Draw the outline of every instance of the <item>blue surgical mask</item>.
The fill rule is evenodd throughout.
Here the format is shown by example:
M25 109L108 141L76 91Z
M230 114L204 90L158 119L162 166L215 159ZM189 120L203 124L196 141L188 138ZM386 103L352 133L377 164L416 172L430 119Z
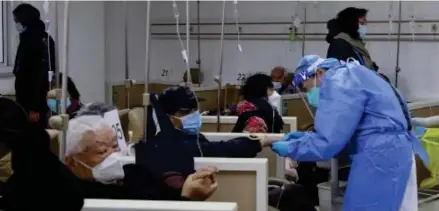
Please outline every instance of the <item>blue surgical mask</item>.
M26 29L27 28L20 23L16 23L15 26L18 32L21 33L25 31Z
M364 39L367 33L367 27L364 25L360 24L359 27L358 31L359 35L362 39Z
M50 110L54 113L56 113L57 109L56 108L57 100L55 99L48 99L47 102L47 104ZM67 103L66 107L68 107L72 104L71 103L70 99L67 99Z
M201 114L197 111L192 113L182 117L180 119L182 123L183 131L184 131L189 134L198 134L201 128L202 122Z
M282 86L282 83L281 82L273 81L272 80L273 87L275 90L279 90Z
M311 89L306 93L307 100L310 105L316 108L318 108L319 105L320 89L319 87L315 87Z

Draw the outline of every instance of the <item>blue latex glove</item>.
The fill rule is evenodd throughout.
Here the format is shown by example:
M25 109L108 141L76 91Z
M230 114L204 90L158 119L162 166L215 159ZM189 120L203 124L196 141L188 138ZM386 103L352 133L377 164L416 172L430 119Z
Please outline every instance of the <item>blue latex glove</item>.
M296 139L300 138L306 134L306 132L292 132L287 134L283 137L282 141L288 141L292 139Z
M272 144L272 150L278 154L279 156L286 157L288 156L288 150L289 142L281 140L281 141L276 142Z
M422 137L425 133L426 132L426 128L421 126L417 126L419 127L415 127L415 132L418 137Z

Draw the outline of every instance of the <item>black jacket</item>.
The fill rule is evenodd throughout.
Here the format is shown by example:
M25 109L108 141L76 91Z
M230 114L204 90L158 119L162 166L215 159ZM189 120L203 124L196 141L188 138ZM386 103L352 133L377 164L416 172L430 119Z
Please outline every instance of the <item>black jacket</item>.
M136 164L129 164L124 166L124 170L125 176L121 184L104 184L97 182L81 180L81 186L84 191L86 198L104 199L149 200L189 200L181 196L181 191L178 189L174 189L167 185L164 181L156 180L148 170Z
M20 34L20 42L17 51L13 72L16 78L15 84L16 98L17 102L21 104L27 111L46 112L48 111L46 99L47 93L49 91L48 72L50 69L55 72L55 44L53 39L45 31L45 25L41 20L27 26L26 30ZM48 44L50 48L50 58L49 55Z
M354 51L353 45L352 47L348 42L344 40L339 38L335 39L329 39L327 38L329 45L326 58L335 58L339 60L345 61L349 58L353 58L357 60L358 61L362 61L363 59L358 57L360 56ZM377 66L375 62L373 62L373 69L378 72L379 67Z
M50 151L49 143L50 139L49 135L41 128L34 125L24 131L21 137L14 140L14 147L12 147L12 155L11 162L14 173L7 181L4 188L4 194L0 201L0 209L8 211L43 210L81 211L83 204L84 196L79 184L79 180L66 168L64 164L60 162L59 158Z

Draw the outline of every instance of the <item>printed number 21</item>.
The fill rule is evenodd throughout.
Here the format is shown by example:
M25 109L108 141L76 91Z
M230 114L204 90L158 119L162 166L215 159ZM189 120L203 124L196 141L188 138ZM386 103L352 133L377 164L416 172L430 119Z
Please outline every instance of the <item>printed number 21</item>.
M168 76L169 72L169 70L167 69L163 69L162 72L161 76L164 77Z

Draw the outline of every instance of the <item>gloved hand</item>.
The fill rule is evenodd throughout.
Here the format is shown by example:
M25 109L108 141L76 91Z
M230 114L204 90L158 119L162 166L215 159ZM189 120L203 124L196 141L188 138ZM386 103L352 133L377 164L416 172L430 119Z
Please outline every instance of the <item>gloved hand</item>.
M272 150L278 154L278 155L283 157L287 157L289 153L288 150L289 142L287 141L279 141L272 144Z
M282 141L287 141L292 139L296 139L300 138L306 134L306 132L292 132L287 134L283 137Z
M421 137L425 134L426 130L426 128L421 126L417 126L416 128L415 126L415 130L416 136L420 138Z

